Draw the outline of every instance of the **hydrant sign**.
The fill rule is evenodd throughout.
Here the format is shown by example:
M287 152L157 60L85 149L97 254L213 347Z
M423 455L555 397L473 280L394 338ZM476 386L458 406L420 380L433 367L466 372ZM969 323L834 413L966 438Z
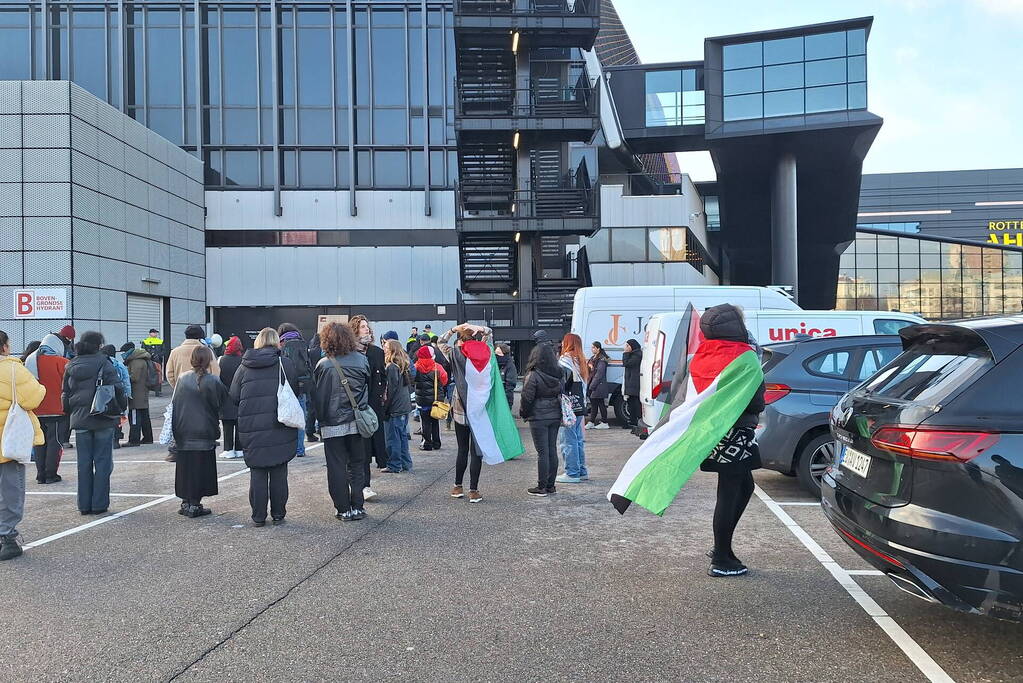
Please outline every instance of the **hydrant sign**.
M67 293L66 288L51 288L49 289L26 289L14 291L14 318L20 319L33 318L68 318Z

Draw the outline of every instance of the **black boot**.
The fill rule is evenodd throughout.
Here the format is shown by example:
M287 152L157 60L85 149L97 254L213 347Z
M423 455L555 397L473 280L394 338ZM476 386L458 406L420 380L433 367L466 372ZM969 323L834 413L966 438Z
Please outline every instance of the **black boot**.
M17 534L8 534L10 535L0 537L0 561L4 561L13 559L23 554L23 550L18 541Z

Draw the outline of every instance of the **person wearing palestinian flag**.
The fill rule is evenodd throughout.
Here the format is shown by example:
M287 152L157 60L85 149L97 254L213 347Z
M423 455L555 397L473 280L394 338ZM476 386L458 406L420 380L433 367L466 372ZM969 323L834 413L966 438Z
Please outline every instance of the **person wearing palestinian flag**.
M632 502L660 516L697 469L718 472L717 500L713 519L714 543L708 574L714 578L744 575L749 571L732 550L733 533L754 491L752 471L761 467L759 450L755 440L755 428L764 406L764 376L740 308L729 303L706 309L699 321L699 329L704 338L690 361L683 394L676 399L666 420L662 421L627 462L608 495L610 502L622 515ZM685 369L684 358L678 371Z
M469 470L470 482L468 499L470 503L480 503L484 498L479 490L479 480L483 463L496 464L518 457L525 451L506 398L500 372L491 343L492 332L489 328L466 323L452 328L439 338L438 347L450 360L455 387L452 399L452 409L458 449L452 498L465 498L463 482L466 469ZM452 337L457 337L452 345L448 345Z

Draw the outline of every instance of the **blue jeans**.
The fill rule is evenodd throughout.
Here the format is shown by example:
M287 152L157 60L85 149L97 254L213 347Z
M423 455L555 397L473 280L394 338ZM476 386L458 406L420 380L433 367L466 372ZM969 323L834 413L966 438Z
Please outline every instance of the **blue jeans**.
M572 477L588 477L588 471L586 467L583 437L583 423L586 416L577 416L573 427L560 427L558 438L558 449L565 464L565 473Z
M305 442L306 434L303 429L297 429L297 441L296 454L299 458L305 455ZM307 413L307 405L308 399L306 395L302 394L297 397L304 413Z
M389 458L387 465L390 470L399 471L403 470L412 471L413 466L409 448L409 441L407 437L408 415L402 414L386 419L384 433L386 446Z
M98 512L107 510L109 506L110 478L113 468L112 452L113 436L113 427L100 430L76 430L76 454L78 477L78 507L81 512Z

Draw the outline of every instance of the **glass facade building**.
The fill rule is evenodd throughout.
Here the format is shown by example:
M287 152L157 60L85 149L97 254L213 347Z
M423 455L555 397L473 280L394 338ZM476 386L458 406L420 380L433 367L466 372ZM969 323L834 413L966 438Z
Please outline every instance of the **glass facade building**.
M918 314L929 320L946 320L988 315L1019 313L1023 304L1023 249L997 246L990 246L923 236L901 237L880 231L859 230L855 239L841 255L837 291L837 310L896 310Z
M867 109L866 29L857 29L724 45L722 52L723 78L723 116L725 121L766 118L848 110Z
M454 41L451 3L434 0L317 3L206 1L194 2L4 2L0 9L0 79L64 79L73 81L176 144L201 155L206 163L207 188L404 189L453 187L457 179L454 126Z

